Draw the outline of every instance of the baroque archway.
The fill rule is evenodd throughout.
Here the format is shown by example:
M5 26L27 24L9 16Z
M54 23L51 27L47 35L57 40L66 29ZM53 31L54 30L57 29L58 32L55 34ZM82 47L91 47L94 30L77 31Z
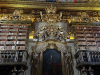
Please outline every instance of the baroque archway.
M42 70L43 56L43 52L47 49L55 49L59 51L60 53L61 51L61 55L62 69L62 75L67 75L65 74L69 75L73 75L73 63L71 51L71 47L67 45L67 43L66 39L70 37L69 36L67 30L67 23L63 23L61 20L62 14L61 12L59 16L59 14L56 14L56 7L51 7L53 6L46 8L46 13L48 14L42 14L42 12L40 12L42 22L38 22L38 23L35 28L36 28L34 36L34 38L38 39L37 40L36 44L37 45L33 46L32 50L33 48L32 59L31 74L34 75L42 75ZM45 22L44 25L42 25L42 23ZM70 70L72 72L69 74Z
M63 75L67 74L68 72L66 71L70 70L67 68L70 66L68 61L72 60L71 49L71 47L66 45L68 44L66 43L62 43L57 41L51 40L44 42L39 42L36 44L37 45L33 47L33 55L32 53L33 59L32 57L33 64L32 62L33 65L31 69L32 73L31 71L32 75L34 74L35 75L42 75L42 68L43 56L43 52L47 49L55 49L61 52L61 56L62 66L62 71ZM73 75L73 68L71 65L70 69L72 70L72 75ZM73 60L72 62L69 63L73 65Z

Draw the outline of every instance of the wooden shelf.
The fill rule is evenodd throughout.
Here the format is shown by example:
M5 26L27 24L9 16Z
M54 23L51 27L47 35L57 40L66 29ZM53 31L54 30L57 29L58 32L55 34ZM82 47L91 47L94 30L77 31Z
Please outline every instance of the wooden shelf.
M75 32L76 30L75 38L75 42L76 40L75 45L79 47L76 47L76 50L91 50L89 51L94 50L94 51L98 50L98 48L100 45L100 27L91 27L87 26L89 27L85 26L86 27L82 26L75 26ZM81 30L81 31L80 32L80 30Z
M12 25L8 24L10 25L5 24L7 25L3 24L0 26L1 31L0 32L0 50L25 50L26 46L26 40L27 42L26 38L27 40L28 25L16 25L12 24L14 25L10 24Z

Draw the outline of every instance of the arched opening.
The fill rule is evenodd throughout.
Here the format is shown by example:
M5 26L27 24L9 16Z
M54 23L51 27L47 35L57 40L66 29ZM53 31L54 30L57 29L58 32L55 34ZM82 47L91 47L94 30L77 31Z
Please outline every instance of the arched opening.
M62 75L62 67L61 56L61 52L57 51L59 50L53 49L45 49L47 50L43 52L43 57L42 70L42 75Z

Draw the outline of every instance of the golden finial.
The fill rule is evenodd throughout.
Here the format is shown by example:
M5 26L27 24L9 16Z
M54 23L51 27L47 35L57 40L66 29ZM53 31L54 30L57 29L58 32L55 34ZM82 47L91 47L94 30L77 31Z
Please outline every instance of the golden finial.
M56 14L56 9L57 11L56 7L52 7L52 4L51 7L46 7L45 11L46 9L46 14L42 14L42 12L40 12L41 18L41 20L46 22L50 25L53 25L59 21L61 21L62 13L61 11L60 15L58 14Z
M46 9L46 13L56 13L57 10L55 6L54 8L51 4L51 7L46 7L45 11Z

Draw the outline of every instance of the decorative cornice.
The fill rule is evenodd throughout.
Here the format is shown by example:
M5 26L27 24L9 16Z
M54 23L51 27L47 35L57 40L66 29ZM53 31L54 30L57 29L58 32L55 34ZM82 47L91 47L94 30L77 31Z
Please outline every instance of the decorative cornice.
M34 15L29 14L31 15L23 15L18 11L20 10L16 10L11 14L0 14L0 20L6 20L4 21L8 20L6 21L11 20L9 21L14 20L29 21L32 21L33 22L35 18Z
M37 9L35 8L41 9L45 9L46 6L50 6L51 4L56 6L58 8L56 9L67 10L92 10L93 11L100 10L100 4L98 3L74 3L60 2L39 2L35 1L37 2L33 1L18 1L14 2L16 1L13 1L9 2L11 1L8 2L0 1L0 7L11 8L19 8L30 9L28 8L33 9Z

